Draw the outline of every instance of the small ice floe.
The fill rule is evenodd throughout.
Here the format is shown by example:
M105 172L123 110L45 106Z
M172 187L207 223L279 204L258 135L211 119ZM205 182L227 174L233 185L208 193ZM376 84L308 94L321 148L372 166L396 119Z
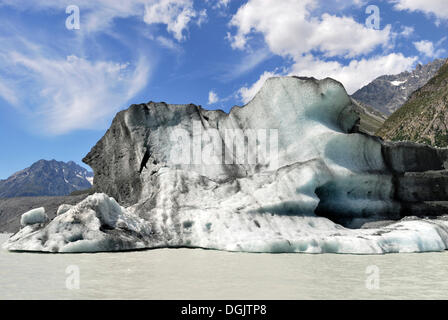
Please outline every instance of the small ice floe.
M22 213L20 224L21 222L22 227L24 227L30 225L38 224L47 222L50 220L49 219L45 212L45 208L41 207L42 208L37 208L29 211L23 214Z

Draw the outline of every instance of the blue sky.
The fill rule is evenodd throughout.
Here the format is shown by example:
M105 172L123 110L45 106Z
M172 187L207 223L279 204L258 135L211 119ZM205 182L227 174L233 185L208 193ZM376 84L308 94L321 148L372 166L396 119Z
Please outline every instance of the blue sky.
M0 0L0 176L4 178L40 159L73 160L81 164L81 160L102 136L116 113L134 103L161 101L169 103L194 103L210 109L228 110L234 105L242 105L250 100L268 77L278 75L297 75L321 78L329 76L341 81L350 94L382 74L394 74L447 55L448 7L445 0L330 0L131 0L127 1L101 0L94 1L82 0ZM366 23L366 7L373 5L379 9L379 30ZM73 11L66 12L67 6L79 7L79 29L66 28L73 25Z

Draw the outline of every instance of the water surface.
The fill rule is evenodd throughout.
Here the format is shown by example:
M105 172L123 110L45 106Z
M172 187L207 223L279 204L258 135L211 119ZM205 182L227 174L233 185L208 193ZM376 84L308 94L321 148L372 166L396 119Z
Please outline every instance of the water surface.
M304 254L262 254L234 253L197 249L165 249L117 253L67 254L13 253L0 249L0 299L448 299L448 253L391 254L374 256L323 254L316 255ZM73 289L73 278L76 267L79 272L79 289ZM0 234L0 244L7 240L7 235ZM377 270L380 278L373 278Z

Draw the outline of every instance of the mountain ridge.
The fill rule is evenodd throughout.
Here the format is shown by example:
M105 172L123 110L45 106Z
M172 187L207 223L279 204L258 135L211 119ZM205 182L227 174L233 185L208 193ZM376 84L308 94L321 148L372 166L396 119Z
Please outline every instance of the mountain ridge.
M0 180L0 198L24 197L41 196L63 196L68 195L74 191L87 189L91 188L93 181L93 173L82 167L72 161L66 163L61 161L51 160L45 160L41 159L30 166L22 170L16 172L6 179Z
M377 132L377 134L384 139L395 141L401 141L405 140L427 144L438 147L448 147L448 62L447 60L435 76L429 80L427 84L413 93L408 101L399 109L391 115Z
M369 106L389 116L407 102L412 93L424 86L428 81L436 75L438 71L448 59L437 59L424 65L418 64L414 70L410 71L406 71L396 75L384 75L377 78L367 85L355 92L351 97L357 101Z

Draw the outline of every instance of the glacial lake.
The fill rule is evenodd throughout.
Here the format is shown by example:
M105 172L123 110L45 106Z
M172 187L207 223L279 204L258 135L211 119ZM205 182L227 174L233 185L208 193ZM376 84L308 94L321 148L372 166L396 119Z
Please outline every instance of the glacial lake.
M319 255L301 254L262 254L234 253L197 249L164 249L116 253L72 254L13 253L0 249L0 299L278 299L448 299L448 253L394 254L372 256L324 254ZM9 236L0 233L0 244Z

